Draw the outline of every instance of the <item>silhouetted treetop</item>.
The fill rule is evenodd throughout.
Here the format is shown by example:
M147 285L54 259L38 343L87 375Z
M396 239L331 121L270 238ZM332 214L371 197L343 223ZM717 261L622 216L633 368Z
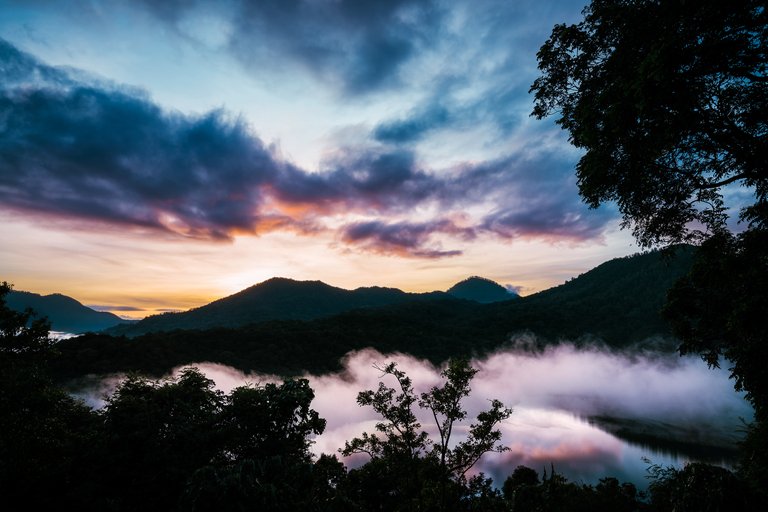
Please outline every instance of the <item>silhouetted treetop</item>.
M724 187L734 182L750 187L755 201L741 210L741 218L765 225L768 212L768 87L766 47L768 11L761 0L703 0L694 2L639 0L595 0L583 10L584 20L574 25L559 24L537 54L542 75L530 87L535 96L533 115L539 118L554 114L574 145L586 151L576 167L581 196L592 208L615 199L624 218L624 225L630 227L643 246L678 242L700 238L703 232L689 229L694 220L711 233L723 229L725 220Z

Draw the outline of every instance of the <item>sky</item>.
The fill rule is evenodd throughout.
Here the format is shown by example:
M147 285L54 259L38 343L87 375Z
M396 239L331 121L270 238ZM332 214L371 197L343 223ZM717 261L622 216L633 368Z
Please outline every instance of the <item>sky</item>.
M89 305L130 317L199 306L275 276L319 280L348 289L376 284L412 291L444 290L468 276L480 275L529 294L564 282L611 258L639 251L629 234L619 229L620 217L614 204L590 211L579 198L574 168L580 154L552 119L535 120L528 88L537 76L536 53L556 24L578 22L584 2L565 0L389 0L234 0L228 1L74 0L69 2L0 0L0 238L0 278L25 291L67 294Z

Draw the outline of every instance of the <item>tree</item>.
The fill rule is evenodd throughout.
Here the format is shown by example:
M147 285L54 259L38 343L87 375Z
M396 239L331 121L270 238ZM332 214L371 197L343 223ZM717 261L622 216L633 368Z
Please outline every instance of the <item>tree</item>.
M645 247L691 241L701 245L691 274L677 282L669 292L665 315L681 342L680 353L699 353L710 366L718 366L723 355L729 361L736 388L745 390L756 411L756 423L749 436L765 431L768 418L768 376L762 364L768 357L768 328L764 319L768 306L765 290L768 283L768 116L768 14L764 1L595 0L583 10L584 20L574 25L557 25L537 55L542 75L530 87L535 94L534 117L558 114L557 123L569 133L569 141L585 151L576 168L580 193L590 207L615 200L623 217L623 227L630 227L639 243ZM768 454L764 443L752 438L746 443L757 451L745 454L744 465L757 490L768 501L763 485L768 475ZM739 234L731 233L727 220L736 208L742 226Z
M0 488L6 503L23 503L27 509L44 509L65 504L74 509L87 510L94 503L81 491L88 479L87 456L97 434L97 418L85 405L54 385L48 373L47 363L55 355L54 342L49 336L49 324L46 319L36 319L33 311L16 312L5 304L5 297L12 287L4 281L0 286Z
M727 215L722 190L730 184L740 184L752 192L755 201L741 209L740 218L765 228L768 217L768 87L766 45L768 12L761 0L703 0L694 2L643 0L595 0L583 10L584 20L576 25L556 25L537 55L542 74L530 87L535 94L534 116L540 118L557 113L557 123L569 132L569 141L585 151L576 168L580 193L590 207L616 200L625 222L643 246L698 240L724 229Z
M173 508L186 484L196 469L212 463L221 458L221 437L220 418L224 402L224 394L214 389L214 382L195 368L185 368L177 378L156 382L137 375L129 375L108 399L104 408L100 413L103 423L103 432L100 448L102 456L99 461L103 466L99 472L101 492L126 510L143 510L149 502L163 509Z
M101 414L104 423L103 460L113 468L101 471L108 478L102 484L110 498L130 510L141 510L150 502L168 509L176 506L181 496L196 509L205 509L210 500L244 504L250 500L276 510L273 502L307 498L299 492L299 483L310 481L312 472L309 435L322 433L326 423L310 406L314 394L306 379L286 380L280 385L272 384L236 387L228 396L214 388L214 382L196 368L184 368L178 377L156 382L134 374L126 378L109 398Z
M271 383L261 386L244 386L234 389L227 398L224 414L225 434L227 451L235 458L240 459L248 458L257 459L278 456L304 462L312 460L309 450L311 442L310 435L319 435L324 431L326 423L315 410L310 408L314 393L306 379L285 380L281 385Z
M345 443L342 454L348 456L359 452L371 456L371 462L363 470L379 481L389 480L399 494L400 507L411 499L423 506L424 500L436 502L440 509L446 509L450 493L456 499L463 495L477 495L484 499L495 499L497 494L490 491L482 478L467 480L466 474L484 454L492 451L501 452L509 449L499 444L502 435L496 426L511 415L512 411L497 400L491 400L491 408L478 414L476 421L469 426L466 438L451 448L451 438L457 424L468 416L461 403L470 393L470 382L477 372L466 359L452 359L440 374L445 380L441 386L435 386L420 395L415 392L410 378L393 362L384 367L375 367L384 374L395 378L398 388L392 388L380 381L378 389L359 392L357 401L360 406L370 406L384 419L376 424L376 429L383 437L366 433ZM428 412L434 420L440 440L434 441L423 431L414 411L415 404ZM429 488L420 482L420 477L437 488Z
M650 502L653 510L664 512L709 512L732 511L736 512L760 509L753 504L748 503L746 494L742 484L733 473L725 469L701 463L689 463L682 469L654 465L649 468L651 481L649 486Z
M37 318L33 310L29 308L22 312L17 312L6 306L5 297L12 289L12 285L4 281L0 285L0 355L7 359L29 356L36 357L45 357L50 355L53 344L53 340L49 337L50 323L46 318Z

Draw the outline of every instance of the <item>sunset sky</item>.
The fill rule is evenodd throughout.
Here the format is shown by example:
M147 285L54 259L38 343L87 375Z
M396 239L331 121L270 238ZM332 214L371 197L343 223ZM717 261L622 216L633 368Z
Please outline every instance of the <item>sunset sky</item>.
M83 303L131 317L198 306L274 276L319 280L346 288L375 285L418 291L445 289L470 275L481 275L529 294L560 283L608 259L638 252L628 232L619 230L619 215L612 205L590 211L579 199L574 172L579 155L553 120L531 119L532 97L527 92L537 73L535 53L557 23L579 21L584 2L563 0L436 1L308 0L157 1L93 0L15 2L0 0L0 277L20 290L71 295Z

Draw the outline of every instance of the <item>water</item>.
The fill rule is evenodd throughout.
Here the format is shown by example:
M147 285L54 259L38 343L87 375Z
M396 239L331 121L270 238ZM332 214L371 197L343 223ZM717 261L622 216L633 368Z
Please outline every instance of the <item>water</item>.
M502 453L486 454L472 471L492 476L498 486L519 465L550 471L551 467L575 482L594 483L601 477L612 476L645 489L649 463L679 467L691 460L730 463L744 422L752 419L752 410L741 394L735 392L726 370L710 370L700 359L656 354L617 354L598 348L579 349L567 344L536 354L515 350L503 351L472 363L479 371L472 383L472 393L463 403L471 418L489 406L489 399L500 399L515 412L501 426L502 444L510 449ZM370 350L347 355L342 373L307 377L316 394L313 406L327 422L326 431L314 440L314 453L336 453L345 441L366 432L373 433L378 418L371 409L356 406L357 392L377 387L382 374L372 366L395 361L412 379L418 393L440 383L440 368L403 354L383 354ZM244 374L223 365L204 363L197 365L225 392L244 384L280 380L270 376ZM77 394L96 407L104 404L99 397L114 387L119 379L113 378ZM426 431L436 434L431 415L422 411L417 415ZM359 466L368 459L359 455L344 460L349 467ZM470 422L455 430L455 442L460 441ZM385 384L395 386L394 377L383 376Z

